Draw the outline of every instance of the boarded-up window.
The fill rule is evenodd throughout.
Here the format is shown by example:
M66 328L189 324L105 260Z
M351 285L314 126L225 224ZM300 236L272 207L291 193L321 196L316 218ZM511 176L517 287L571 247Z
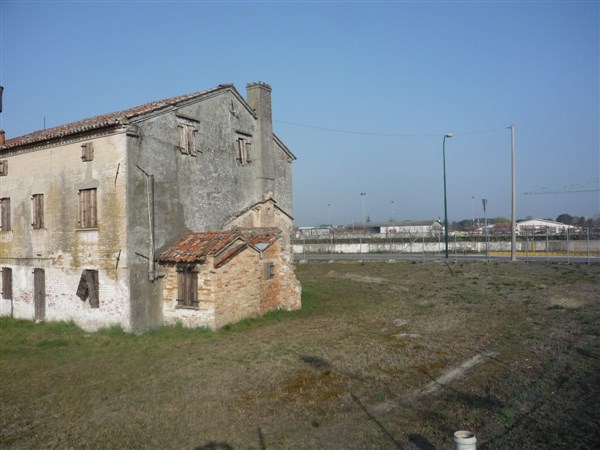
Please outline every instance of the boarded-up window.
M77 290L76 295L84 302L89 299L90 306L93 308L99 308L99 286L98 271L94 270L83 270Z
M236 142L237 152L237 160L240 165L247 165L252 162L251 155L250 146L251 148L251 144L248 139L242 138L238 138Z
M2 231L11 231L11 219L10 202L10 198L2 198L0 201L0 227Z
M177 302L178 306L189 307L198 307L198 298L197 294L198 286L198 274L196 265L178 265L176 269L178 277L178 293Z
M12 268L2 267L2 295L3 299L12 299Z
M44 194L34 194L32 197L32 225L33 229L44 229Z
M97 228L97 191L96 187L91 189L83 189L79 191L79 224L81 228Z
M198 131L194 125L180 123L178 126L179 140L179 148L181 153L186 154L193 156L197 156L197 137Z
M266 262L264 265L264 271L265 279L268 280L275 278L275 267L273 262Z
M89 142L87 143L82 144L82 153L81 160L85 162L92 161L94 156L94 152L93 143Z
M8 175L8 161L6 160L0 160L0 176L4 176Z

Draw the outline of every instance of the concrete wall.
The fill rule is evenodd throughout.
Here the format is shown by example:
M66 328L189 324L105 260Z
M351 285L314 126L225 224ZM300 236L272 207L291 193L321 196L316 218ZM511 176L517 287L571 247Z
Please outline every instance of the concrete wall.
M46 305L46 320L71 320L86 329L92 330L118 323L128 330L129 326L127 318L129 314L125 192L128 167L125 155L126 144L124 132L114 134L91 136L66 141L62 145L7 151L0 157L9 161L9 175L0 177L0 198L10 197L12 231L0 231L0 267L11 267L13 276L13 300L0 300L0 315L11 315L21 318L33 318L33 268L45 269ZM91 187L97 188L97 208L98 224L96 229L81 229L79 222L79 190ZM88 302L83 302L75 295L83 268L99 271L100 308L91 308ZM44 228L32 229L32 199L33 194L44 194ZM83 163L81 144L93 141L94 159Z
M308 244L295 243L291 246L295 255L309 254L328 254L332 253L343 254L378 253L404 253L408 254L429 253L440 253L445 251L444 240L437 242L422 242L416 241L411 243L387 242L372 243L368 242L358 243L330 243ZM524 242L517 242L517 252L546 252L547 247L549 252L554 252L586 254L588 250L592 254L598 254L600 250L600 241L570 241L567 247L567 242L550 240L546 246L546 240ZM481 253L486 251L486 242L461 241L455 242L451 240L448 245L450 253ZM511 252L511 241L489 242L489 251L496 252Z

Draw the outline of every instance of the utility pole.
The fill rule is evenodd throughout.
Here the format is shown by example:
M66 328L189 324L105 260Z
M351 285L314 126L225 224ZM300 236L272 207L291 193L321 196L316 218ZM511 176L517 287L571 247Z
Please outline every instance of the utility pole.
M516 193L516 185L515 162L515 126L512 124L508 127L511 131L511 163L512 185L512 200L511 223L511 261L516 261Z

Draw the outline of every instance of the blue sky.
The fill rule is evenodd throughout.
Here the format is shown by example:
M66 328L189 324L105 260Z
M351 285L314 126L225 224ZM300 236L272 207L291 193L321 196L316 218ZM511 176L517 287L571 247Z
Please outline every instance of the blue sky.
M231 82L245 95L245 83L262 80L273 86L274 130L299 158L294 164L294 216L298 226L328 223L330 211L333 223L362 223L362 192L366 192L365 211L372 220L443 218L442 139L448 131L455 135L445 142L449 221L482 216L481 198L488 198L488 217L511 216L510 135L507 125L516 124L517 217L556 218L560 213L589 216L600 214L600 192L523 195L540 189L595 183L600 179L599 1L437 1L425 2L179 1L0 1L0 83L5 87L0 125L10 138L42 128L61 124Z

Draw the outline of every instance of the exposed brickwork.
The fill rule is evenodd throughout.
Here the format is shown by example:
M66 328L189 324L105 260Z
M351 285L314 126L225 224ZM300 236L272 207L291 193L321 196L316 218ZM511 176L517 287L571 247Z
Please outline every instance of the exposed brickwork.
M248 317L255 317L276 309L300 309L300 286L282 248L282 240L277 240L262 253L253 247L248 246L224 263L215 267L215 257L209 257L202 263L198 265L198 297L199 303L197 309L177 307L178 283L175 263L164 265L166 276L163 281L164 315L165 323L173 324L179 321L185 326L192 327L203 326L213 329L217 329L229 323L233 323ZM265 265L271 261L274 265L274 278L265 280Z

